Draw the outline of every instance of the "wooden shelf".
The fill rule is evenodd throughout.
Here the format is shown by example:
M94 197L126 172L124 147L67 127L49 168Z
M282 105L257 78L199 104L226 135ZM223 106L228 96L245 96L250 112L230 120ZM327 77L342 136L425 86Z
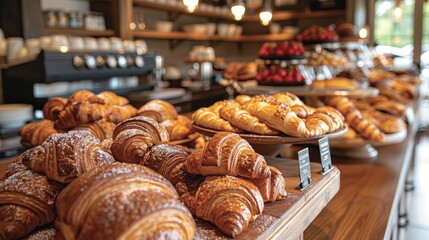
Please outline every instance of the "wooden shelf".
M114 30L109 29L100 31L96 30L77 29L59 28L44 28L43 30L45 34L55 34L74 35L84 36L103 37L110 37L115 35L115 34Z
M183 13L196 16L215 18L228 20L235 21L231 13L227 15L210 11L205 11L198 9L193 13L187 12L184 7L180 6L175 6L153 2L139 1L134 1L133 4L138 7L148 8L170 12ZM296 19L311 18L337 17L345 16L345 10L325 10L323 11L308 11L304 12L284 11L274 11L272 21L283 21ZM253 14L251 15L245 15L241 21L244 22L259 22L260 20L258 14Z
M203 41L208 41L231 42L253 42L274 41L289 40L294 38L294 35L290 34L271 34L251 35L247 35L228 37L215 35L209 36L211 35L193 33L181 32L168 32L146 31L140 31L138 32L134 32L134 36L140 38L158 39L175 40L180 40Z

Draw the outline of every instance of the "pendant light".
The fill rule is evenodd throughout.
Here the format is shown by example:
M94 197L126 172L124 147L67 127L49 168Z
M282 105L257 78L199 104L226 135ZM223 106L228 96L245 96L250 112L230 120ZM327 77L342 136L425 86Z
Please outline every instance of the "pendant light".
M401 4L401 0L395 0L395 7L393 9L392 13L394 21L398 22L401 21L403 13L403 10Z
M187 10L187 11L191 12L191 13L195 11L198 5L199 1L200 0L183 0L183 4L184 4Z
M271 0L266 0L264 4L264 8L262 10L259 14L260 22L261 20L262 25L266 26L271 22L272 18Z
M242 19L242 18L245 13L245 6L243 0L237 0L236 4L232 5L231 10L232 14L234 15L234 19L238 21Z

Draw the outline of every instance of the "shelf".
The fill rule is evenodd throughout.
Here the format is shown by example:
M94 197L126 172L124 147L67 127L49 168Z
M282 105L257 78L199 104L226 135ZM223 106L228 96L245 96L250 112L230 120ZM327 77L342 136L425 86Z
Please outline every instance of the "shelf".
M253 42L274 41L289 40L294 38L294 35L290 34L271 34L251 35L247 35L228 37L221 36L215 35L209 36L211 35L193 33L181 32L168 32L146 31L142 31L138 32L134 32L134 37L155 39L178 40L205 41L234 42Z
M215 18L228 20L235 21L232 14L227 14L217 13L210 11L206 11L198 9L193 13L187 12L184 7L180 6L176 6L158 3L154 2L140 1L134 1L134 6L159 10L170 12L183 13L196 16ZM325 10L321 11L308 11L304 12L284 11L274 11L272 21L283 21L296 19L311 18L337 17L345 16L345 10ZM251 15L245 15L241 21L244 22L259 22L260 20L258 14L253 14Z
M84 36L103 37L110 37L115 35L115 34L114 30L109 29L105 30L93 30L79 29L59 28L44 28L44 30L43 30L45 34L55 34L74 35Z

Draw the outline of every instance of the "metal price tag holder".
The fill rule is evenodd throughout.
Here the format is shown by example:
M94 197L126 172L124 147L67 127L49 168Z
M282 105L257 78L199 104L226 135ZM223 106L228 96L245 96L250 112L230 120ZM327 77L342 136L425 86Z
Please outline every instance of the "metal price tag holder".
M307 187L312 183L311 175L310 160L308 147L298 152L299 170L300 181L300 185L299 186L301 191L305 189Z

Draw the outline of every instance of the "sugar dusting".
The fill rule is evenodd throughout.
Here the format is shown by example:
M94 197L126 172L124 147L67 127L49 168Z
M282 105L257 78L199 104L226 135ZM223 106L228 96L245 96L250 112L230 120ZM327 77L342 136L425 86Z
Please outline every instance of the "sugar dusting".
M55 239L56 231L55 229L51 227L48 227L43 229L37 230L33 232L28 236L25 238L23 239L28 240L53 240Z

